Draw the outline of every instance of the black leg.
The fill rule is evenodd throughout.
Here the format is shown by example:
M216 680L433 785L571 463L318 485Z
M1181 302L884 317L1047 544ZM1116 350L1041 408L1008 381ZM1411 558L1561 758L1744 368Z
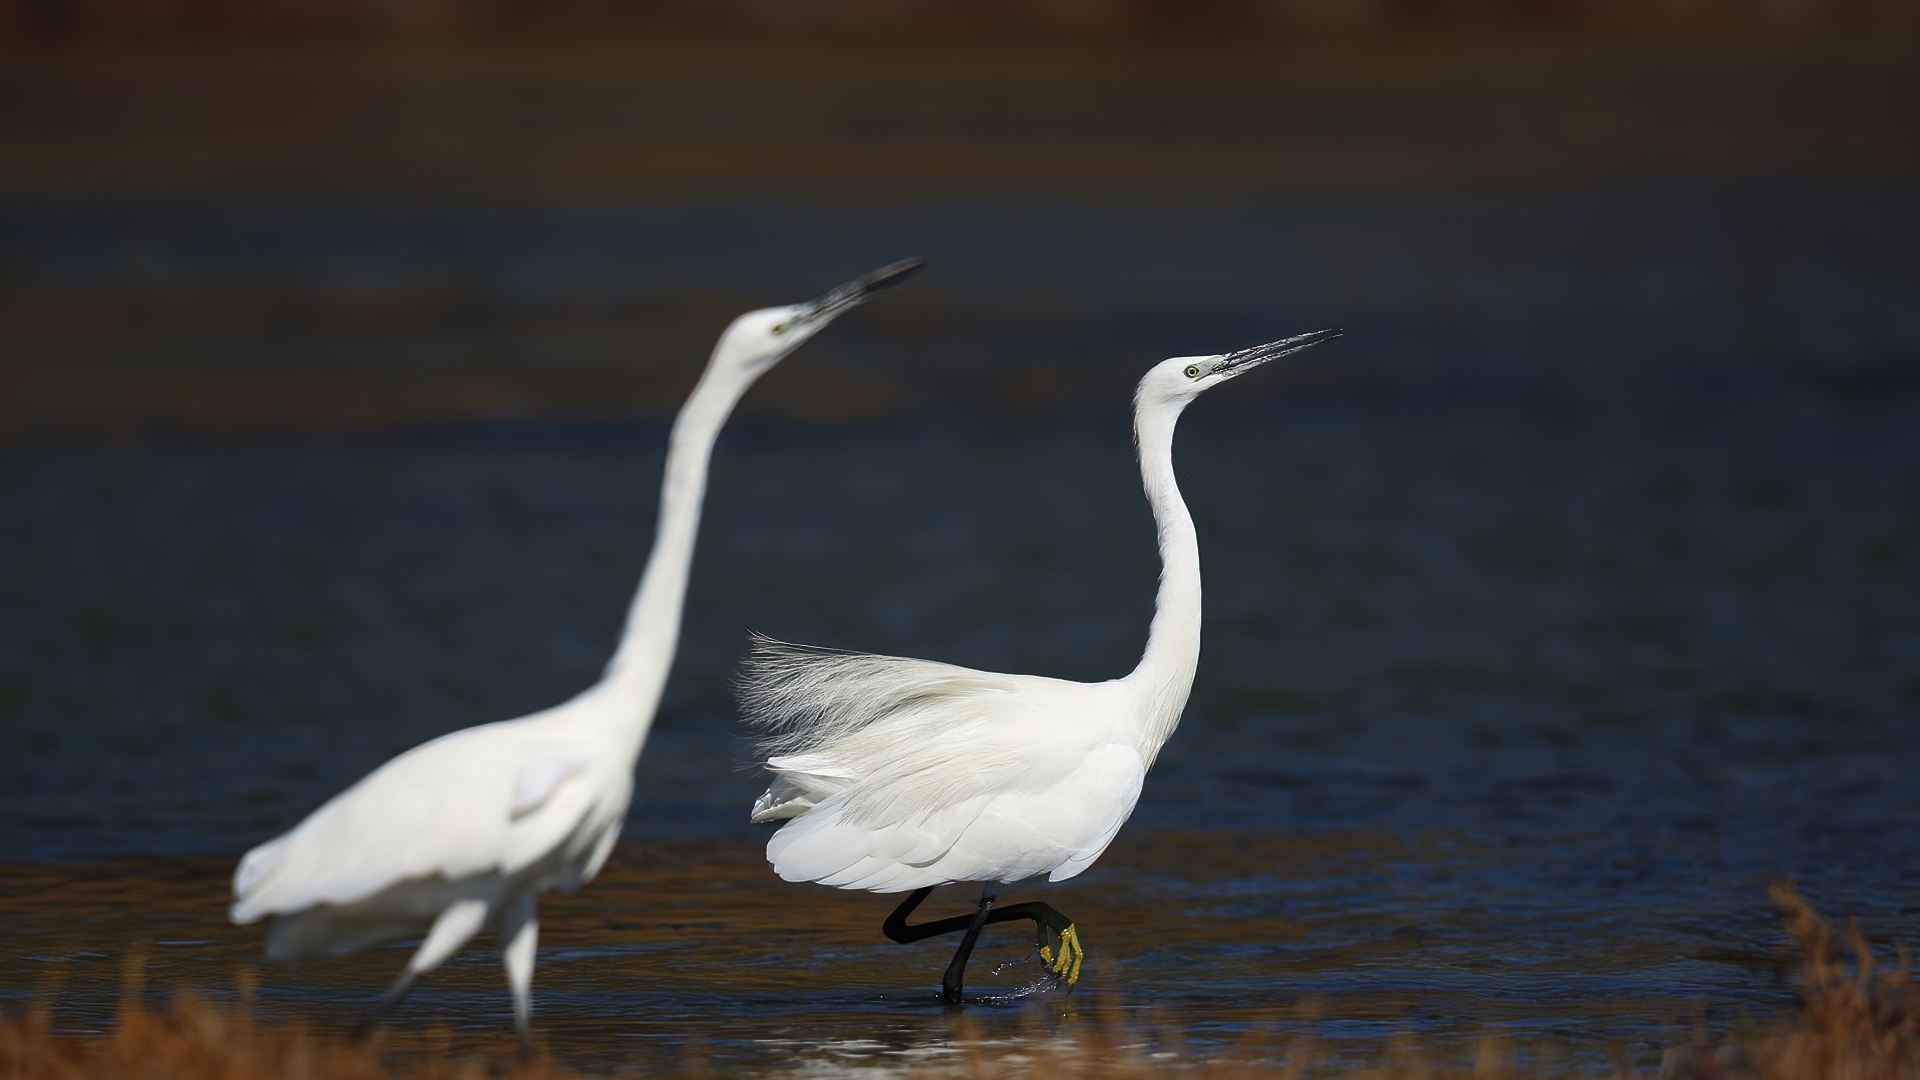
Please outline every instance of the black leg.
M934 936L965 930L972 934L954 961L962 968L981 927L986 923L1030 919L1034 922L1039 952L1054 975L1071 987L1077 980L1083 958L1075 927L1071 920L1044 902L1032 901L995 909L984 903L981 910L986 912L984 923L976 924L982 912L945 918L911 926L906 920L932 892L934 887L928 886L910 893L884 921L883 932L894 942L910 943ZM957 972L950 966L949 975L957 988L959 981ZM1060 951L1055 957L1052 941L1057 936Z
M928 886L917 890L907 896L883 924L883 933L897 943L912 943L930 937L969 929L974 915L961 915L911 926L905 921L936 887Z
M351 1034L354 1038L366 1038L406 996L410 990L414 975L410 969L368 1009L361 1014L352 1027Z
M961 1003L965 967L981 933L988 921L993 905L993 896L983 895L958 948L942 980L942 1001L950 1007Z
M1078 941L1077 930L1071 920L1044 902L1030 901L994 910L988 921L994 922L1030 919L1034 922L1039 953L1053 975L1065 983L1070 988L1077 982L1084 956L1083 951ZM1050 934L1059 940L1058 956L1054 954Z

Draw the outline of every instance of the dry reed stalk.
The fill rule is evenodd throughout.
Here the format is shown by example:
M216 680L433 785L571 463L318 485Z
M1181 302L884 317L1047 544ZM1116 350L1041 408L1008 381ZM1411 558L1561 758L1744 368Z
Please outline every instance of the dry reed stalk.
M1899 947L1897 968L1877 975L1874 955L1856 920L1850 918L1841 934L1786 881L1769 888L1769 894L1788 914L1789 930L1803 957L1800 1013L1795 1022L1765 1033L1749 1047L1751 1075L1769 1080L1909 1080L1920 1077L1920 1048L1920 997L1913 993L1911 958L1904 944Z
M190 991L178 993L164 1012L146 1006L145 949L131 949L123 966L122 991L113 1031L104 1036L52 1032L46 998L37 999L21 1017L0 1016L0 1080L489 1080L563 1080L571 1075L538 1060L514 1061L501 1069L476 1056L457 1059L448 1054L419 1055L397 1063L383 1058L377 1038L369 1040L313 1031L307 1024L262 1022L253 1018L251 1004L254 982L250 972L240 975L238 1002L223 1008Z

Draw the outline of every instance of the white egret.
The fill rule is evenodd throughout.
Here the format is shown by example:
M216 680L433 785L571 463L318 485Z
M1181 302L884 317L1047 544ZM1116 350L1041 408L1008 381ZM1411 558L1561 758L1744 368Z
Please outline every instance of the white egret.
M1137 668L1121 679L1092 683L979 671L925 660L811 649L756 637L739 682L746 721L769 732L762 744L774 780L751 811L755 823L788 819L767 844L767 858L781 878L886 893L912 890L882 926L889 938L904 943L964 929L965 935L942 980L946 1003L960 1003L966 962L985 923L1031 919L1049 977L1073 985L1084 956L1074 923L1041 901L993 908L1000 887L1045 873L1054 882L1073 877L1095 862L1133 810L1147 771L1178 723L1194 678L1200 648L1201 586L1196 530L1176 485L1171 450L1177 418L1201 392L1267 362L1340 335L1329 329L1222 355L1173 358L1154 366L1139 383L1135 401L1135 432L1143 483L1157 527L1162 571L1146 648ZM905 921L936 886L960 881L984 884L975 913L914 925Z
M654 544L616 651L599 683L561 705L523 717L455 731L400 754L321 806L290 831L247 852L236 869L231 919L240 925L275 916L266 949L273 959L336 954L425 933L423 942L367 1022L398 1003L416 977L446 961L484 927L498 929L517 1029L530 1039L530 985L535 956L537 896L549 890L569 891L596 875L615 843L630 801L635 767L673 658L712 446L731 409L756 379L838 316L921 265L909 259L845 284L808 303L753 311L736 319L719 338L703 374L673 423L666 458Z

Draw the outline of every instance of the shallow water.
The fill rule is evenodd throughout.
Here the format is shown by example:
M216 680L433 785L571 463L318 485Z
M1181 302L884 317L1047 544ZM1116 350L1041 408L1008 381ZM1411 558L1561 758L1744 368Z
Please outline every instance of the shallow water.
M1029 890L1078 918L1091 954L1082 991L973 1010L964 1029L933 1004L945 945L891 946L877 932L890 901L772 880L744 814L760 784L734 728L727 680L749 628L792 640L1093 680L1126 671L1138 653L1152 601L1155 559L1118 388L1153 358L1138 341L1252 340L1272 315L1250 286L1209 307L1087 239L1126 215L1111 207L1049 222L1061 247L1107 254L1000 285L964 259L948 305L848 329L850 348L818 359L843 374L972 312L967 339L1005 362L971 377L1056 389L935 409L909 394L864 423L834 426L742 419L720 445L678 666L644 759L626 845L598 882L547 905L537 988L542 1032L564 1060L615 1065L678 1052L825 1072L964 1058L969 1040L1124 1038L1200 1056L1303 1030L1360 1054L1397 1030L1461 1051L1489 1027L1607 1060L1613 1044L1647 1057L1704 1006L1710 1024L1787 1005L1782 935L1761 890L1786 873L1830 912L1855 912L1885 948L1920 929L1920 412L1909 265L1860 240L1866 226L1838 210L1759 276L1741 277L1742 228L1776 216L1655 199L1651 222L1695 221L1689 241L1629 232L1587 262L1575 257L1638 193L1491 202L1362 200L1276 208L1238 249L1232 211L1144 213L1162 251L1243 253L1214 283L1296 259L1297 312L1344 305L1354 350L1199 403L1183 422L1176 462L1201 534L1208 620L1195 695L1127 831L1081 879ZM58 1024L84 1030L109 1022L128 944L148 941L153 983L228 993L262 936L222 922L231 861L397 751L458 726L526 713L571 695L597 674L645 554L664 432L656 423L550 420L261 435L22 439L0 449L0 719L12 752L0 756L0 1002L53 993ZM507 1046L508 1004L492 954L474 949L423 982L392 1028L397 1044ZM10 249L5 288L140 289L150 268L88 247L120 227L74 210L77 222ZM260 966L261 1006L342 1024L398 970L405 953L386 948L343 961ZM196 252L195 212L154 209L142 236L218 286L300 260L309 243ZM1346 279L1314 235L1338 236L1374 208L1427 228L1424 242L1375 248ZM572 265L553 220L487 219L470 227ZM1446 235L1534 236L1545 239L1441 274ZM271 319L232 341L232 362L306 362ZM981 992L1022 986L1019 933L973 969ZM1021 367L1106 311L1115 324L1056 369ZM72 348L165 367L106 328ZM376 367L346 319L335 367ZM993 296L1061 297L1057 325ZM385 265L346 230L334 265ZM160 344L190 352L207 328L188 317ZM956 375L934 346L929 395ZM959 247L975 209L939 220ZM386 217L338 210L371 237ZM1128 309L1134 295L1173 296L1164 309ZM1755 327L1778 329L1792 347L1755 344ZM261 211L283 238L309 226ZM1366 377L1315 381L1351 361Z
M1124 419L962 421L803 432L746 428L722 447L679 674L644 760L628 846L602 880L549 906L538 984L543 1031L564 1058L609 1063L690 1046L740 1065L813 1061L823 1068L951 1054L969 1038L1032 1038L1031 1024L1183 1042L1183 1053L1224 1052L1254 1032L1306 1030L1359 1047L1400 1029L1460 1050L1489 1026L1606 1055L1619 1042L1648 1053L1700 1004L1776 1008L1787 1002L1781 935L1761 888L1783 873L1888 944L1916 930L1915 687L1920 451L1911 400L1866 413L1797 395L1753 394L1694 409L1364 405L1196 409L1176 451L1201 531L1210 591L1205 651L1193 705L1150 780L1135 822L1100 865L1070 884L1033 890L1081 921L1092 956L1082 991L985 1011L979 1031L958 1033L932 1004L944 947L889 945L877 932L889 900L773 881L742 818L757 785L727 710L726 679L746 625L792 639L1090 678L1125 669L1152 602L1151 526L1130 474ZM103 1024L126 944L152 940L155 980L218 990L257 956L259 933L221 924L228 856L282 828L386 755L454 725L529 711L592 678L639 564L659 432L645 429L454 434L387 441L12 451L7 503L32 556L14 585L42 643L8 678L25 749L8 768L5 844L18 860L155 852L178 858L16 864L3 916L13 942L0 983L16 1001L58 975L61 1024ZM474 949L417 991L396 1039L442 1020L482 1046L504 1039L507 1004L492 954ZM385 949L346 961L263 968L261 1002L285 1014L346 1018L404 959ZM1027 973L986 974L1022 951L1014 932L974 977L981 990L1019 987Z
M893 946L876 933L891 899L785 886L769 877L751 843L630 843L590 890L546 904L538 987L540 1028L548 1044L571 1063L613 1066L679 1053L734 1067L886 1065L964 1056L967 1048L1032 1038L1141 1041L1187 1057L1276 1054L1286 1037L1312 1031L1335 1051L1374 1051L1387 1036L1407 1031L1444 1057L1494 1027L1601 1058L1616 1046L1647 1055L1706 999L1721 1022L1734 1002L1762 1010L1786 1002L1783 958L1768 918L1739 902L1697 926L1706 913L1672 896L1639 911L1593 901L1546 919L1539 892L1499 846L1447 836L1408 837L1352 832L1267 835L1136 829L1093 872L1046 893L1085 930L1089 959L1079 990L972 1008L965 1028L936 1001L946 945ZM56 1028L95 1031L109 1022L122 978L123 943L145 940L148 985L231 993L233 971L256 963L257 934L220 921L227 863L205 859L15 868L34 900L10 896L1 908L25 949L7 957L0 977L53 999ZM491 953L473 948L422 985L391 1024L390 1046L419 1050L451 1035L457 1048L507 1049L506 991ZM406 955L386 948L353 958L263 969L256 999L262 1013L344 1026ZM1035 974L1026 933L1001 930L975 958L969 990L985 997L1032 985Z

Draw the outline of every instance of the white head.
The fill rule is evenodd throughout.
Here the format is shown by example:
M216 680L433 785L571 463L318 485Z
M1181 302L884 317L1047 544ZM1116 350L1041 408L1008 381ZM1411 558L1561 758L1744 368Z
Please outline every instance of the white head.
M1150 369L1137 385L1136 404L1139 409L1171 406L1176 412L1204 391L1270 361L1340 336L1344 331L1333 329L1298 335L1226 354L1170 358Z
M841 285L808 302L752 311L736 318L721 335L712 355L708 371L734 373L749 381L765 372L847 310L859 305L879 290L901 282L924 265L924 260L910 257Z

